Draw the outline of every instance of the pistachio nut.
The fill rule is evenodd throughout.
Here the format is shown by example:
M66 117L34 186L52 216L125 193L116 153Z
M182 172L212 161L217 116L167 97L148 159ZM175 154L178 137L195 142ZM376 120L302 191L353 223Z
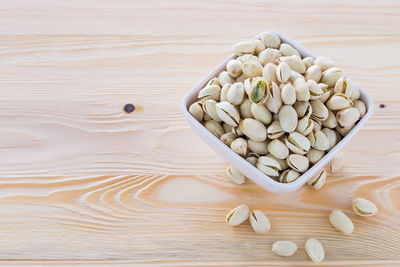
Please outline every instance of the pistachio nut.
M240 106L240 113L243 119L244 118L253 118L252 112L251 111L251 107L252 103L249 99L245 99L241 105Z
M282 43L279 48L280 51L283 56L288 56L297 55L300 59L301 57L301 56L299 52L294 48L290 45L285 43Z
M235 136L240 137L238 136L242 136L244 135L242 131L239 126L235 126L237 127L232 127L232 132Z
M313 100L319 99L323 94L324 92L318 84L313 80L308 80L306 83L307 86L310 92L310 99Z
M243 73L236 78L236 82L244 82L248 77L244 74Z
M306 241L305 246L305 250L307 254L313 262L318 263L322 262L324 258L324 249L322 245L318 240L313 238L310 238Z
M232 85L231 83L226 83L228 84L225 84L222 88L220 92L220 97L219 101L221 102L225 102L228 101L228 97L227 96L230 89Z
M232 48L234 54L240 56L240 55L249 54L253 54L255 49L255 44L251 41L242 41L244 42L240 42L233 45Z
M231 103L227 102L220 102L216 104L216 110L219 117L222 121L230 125L235 127L239 124L240 116L237 110Z
M249 156L246 158L246 162L247 161L254 166L256 166L258 159L258 157L254 156Z
M253 41L253 42L255 46L254 54L257 55L262 51L266 49L266 45L265 44L262 40L257 39Z
M340 171L343 165L343 156L341 154L337 154L334 158L333 157L329 164L329 171L333 173Z
M260 63L264 66L269 63L274 63L277 59L281 57L281 54L279 50L270 48L268 48L263 51L260 52L258 56Z
M250 209L249 208L246 204L243 204L238 206L228 213L226 217L226 222L231 226L235 226L239 225L248 219L250 213Z
M300 173L296 171L288 169L282 172L279 178L279 182L284 183L290 183L296 180L300 177Z
M332 111L328 110L328 116L322 123L323 126L328 128L333 129L337 126L337 122L336 117L334 113Z
M320 68L318 67L320 66L314 65L310 67L306 70L305 76L304 76L307 81L310 80L312 80L316 82L317 84L320 80L322 75Z
M291 75L291 70L289 66L286 62L281 62L277 68L276 71L276 76L279 82L284 82L288 81L288 80Z
M210 116L206 113L202 112L204 113L203 117L203 121L205 121L212 120Z
M310 142L311 146L316 149L324 151L328 149L329 149L329 141L326 135L320 130L314 129L307 137Z
M327 69L323 72L321 78L321 82L327 84L329 88L330 87L333 87L340 78L343 77L343 72L340 68L336 67L335 67Z
M297 245L294 243L290 241L277 241L273 243L272 247L272 251L277 254L277 255L286 257L291 256L297 251Z
M258 61L251 61L249 62L243 63L242 67L242 71L247 77L251 78L261 76L263 72L263 68L260 62Z
M311 104L307 101L297 101L294 105L294 109L295 109L297 114L299 118L308 117L310 117L312 113L312 109Z
M212 99L207 99L209 100L204 101L203 106L202 104L203 110L204 112L208 114L211 118L212 119L218 122L221 122L221 120L218 115L216 109L217 102L216 101Z
M310 148L310 141L304 136L296 132L293 132L289 134L289 135L285 140L286 146L293 152L302 155L306 154Z
M239 126L243 133L249 138L255 141L264 141L266 140L267 132L266 127L260 122L254 119L248 118L245 119L240 121L240 122Z
M202 121L204 112L203 113L202 104L198 101L190 105L189 109L189 113L198 121L200 122Z
M269 92L268 85L265 79L259 77L252 80L249 91L249 99L254 103L266 102L264 101L269 98Z
M360 118L360 114L357 108L350 107L339 111L336 115L336 118L338 122L341 126L346 127L354 124Z
M233 84L232 85L229 90L227 96L228 101L233 105L239 105L243 102L244 98L244 87L243 83L239 82Z
M212 99L216 101L219 101L220 94L221 88L217 85L211 85L205 87L199 91L198 96L199 99L202 100Z
M350 107L352 104L352 102L348 97L343 94L342 94L338 93L340 94L335 94L330 97L330 98L326 103L326 107L332 111L344 109Z
M270 111L263 105L265 104L258 103L260 104L252 103L251 106L251 112L254 118L259 121L267 125L268 125L271 123L272 119L272 115Z
M279 176L279 172L281 169L281 167L279 163L274 159L270 157L266 156L263 156L259 158L256 166L259 169L264 173L269 176L275 177Z
M304 62L304 63L307 69L314 65L315 65L314 59L311 57L306 57L301 60Z
M286 160L287 159L280 159L269 153L270 154L265 155L267 156L271 158L272 158L278 162L281 168L281 170L284 170L288 168L288 166Z
M217 122L213 120L209 120L205 122L204 125L209 131L219 139L220 139L223 134L224 134L224 130L220 123Z
M271 154L277 158L282 159L284 159L288 157L289 151L285 144L281 141L279 139L275 139L268 143L268 150Z
M353 107L358 109L360 116L360 120L366 113L366 107L365 103L361 100L356 100L355 102L354 100Z
M271 63L267 63L263 69L262 76L265 80L265 81L270 82L278 82L276 75L277 66L275 64Z
M332 91L328 90L326 92L325 90L319 99L322 103L324 103L329 99L332 94Z
M326 179L326 171L323 169L320 171L308 181L308 183L312 189L318 190L322 188L325 183Z
M266 47L271 48L278 48L281 43L281 41L279 37L274 34L270 32L265 32L261 34L261 40L263 40L266 46Z
M253 152L259 155L266 155L268 152L268 145L267 141L255 141L250 139L247 141L248 147L248 149Z
M295 89L296 93L296 100L299 101L308 101L310 98L310 92L304 79L300 78L299 78L295 80L293 85Z
M285 132L293 132L296 128L298 124L298 117L295 109L290 105L284 105L280 108L279 113L279 119L281 127Z
M223 134L220 139L222 142L228 146L231 146L231 144L237 137L231 132L227 132Z
M378 210L375 204L372 202L366 199L362 198L357 198L353 200L352 205L353 210L357 215L362 216L371 216L377 213Z
M332 149L337 143L338 142L337 135L336 131L333 130L329 128L323 128L322 131L327 137L329 142L329 146L328 150Z
M324 57L318 57L315 61L315 65L319 66L322 72L323 71L324 71L331 68L336 67L339 65L334 61L328 58Z
M307 157L302 155L296 154L290 154L287 158L286 160L289 167L298 172L304 172L308 170L309 165L309 161Z
M270 94L268 98L267 99L265 104L269 111L270 111L273 113L278 113L278 112L282 105L281 94L280 90L278 86L275 82L273 82L273 81L269 83L268 86L270 89Z
M231 144L230 146L233 151L241 156L245 156L247 152L247 150L248 144L246 139L242 138L236 138Z
M222 87L226 84L229 83L233 84L235 81L235 79L230 76L227 71L224 71L220 73L218 77L220 83Z
M304 76L301 74L297 72L292 70L291 75L288 81L289 82L293 83L291 84L293 85L296 79L300 78L304 80L305 82Z
M302 135L306 136L311 133L312 129L313 131L314 124L313 120L306 116L299 120L296 129L296 131L302 134Z
M253 78L247 78L243 83L246 94L249 96L250 92L251 84L253 82Z
M296 101L296 92L294 87L290 84L285 84L281 90L281 98L283 103L289 105L293 105Z
M252 227L256 234L263 234L269 231L271 227L270 222L266 215L262 212L258 210L254 210L252 211L254 212L250 213L249 220Z
M338 133L342 136L344 137L345 136L352 130L355 125L356 124L352 124L348 126L344 127L339 124L338 124L336 128L335 128Z
M280 56L279 61L287 63L289 65L290 69L301 74L304 74L306 71L306 67L304 63L299 56L295 55L293 55L289 56L281 57Z
M275 120L270 125L267 130L268 138L272 140L272 139L276 139L284 135L285 133L281 127L279 121Z
M239 60L242 64L245 63L249 62L254 61L258 62L259 60L260 59L256 56L251 54L247 54L240 56L235 59Z
M358 87L350 80L343 77L342 77L336 82L334 90L335 93L341 93L345 95L353 101L359 98L360 96L360 91Z
M208 83L207 82L206 86L214 85L217 85L221 87L219 80L217 77L213 77L215 78L210 79Z
M315 164L316 163L325 155L325 151L318 150L313 148L311 148L307 153L306 155L309 160L311 164Z
M311 118L318 121L323 121L327 119L329 115L329 113L327 107L322 102L317 99L318 100L312 100L311 99L310 104L312 108Z
M232 59L228 61L226 67L228 73L231 77L235 78L239 77L242 73L242 64L239 60L235 59Z
M232 132L232 128L234 127L225 123L222 123L222 127L223 127L225 133Z
M314 119L316 118L311 118L312 121L313 119L313 126L314 124L313 130L321 130L322 128L322 122L319 120Z
M354 229L354 226L350 218L343 213L342 211L338 210L333 210L329 215L329 220L333 227L345 234L348 235L352 233Z
M243 184L245 181L246 177L239 172L236 168L231 165L228 165L226 169L226 176L228 176L232 182L233 182L236 184Z

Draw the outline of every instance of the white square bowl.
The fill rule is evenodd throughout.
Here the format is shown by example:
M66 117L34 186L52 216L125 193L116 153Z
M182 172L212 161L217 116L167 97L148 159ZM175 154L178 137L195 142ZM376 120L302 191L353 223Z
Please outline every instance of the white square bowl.
M300 176L297 180L291 183L281 183L276 181L262 172L243 158L234 152L226 145L211 133L187 111L189 106L196 101L198 93L206 84L210 79L216 77L221 72L225 70L227 62L231 59L236 58L234 54L226 59L199 83L185 96L181 104L182 110L190 126L211 148L239 170L243 174L258 185L268 191L276 193L285 193L295 191L303 185L328 163L333 158L367 121L371 117L373 110L373 101L366 91L360 88L360 98L366 105L367 111L364 116L347 135L318 162L307 171ZM278 32L273 32L285 43L289 44L299 51L303 57L311 56L316 59L316 55L298 43L286 36ZM253 39L260 39L260 34Z

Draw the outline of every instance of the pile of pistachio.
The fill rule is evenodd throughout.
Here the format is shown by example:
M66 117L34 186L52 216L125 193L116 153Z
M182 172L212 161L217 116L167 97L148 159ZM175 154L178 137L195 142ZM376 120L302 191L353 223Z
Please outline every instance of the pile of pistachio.
M233 51L237 58L229 60L224 71L217 77L212 78L198 94L198 100L190 106L189 112L211 132L234 151L271 178L284 183L292 182L316 163L344 137L366 113L365 103L359 99L360 92L357 86L343 76L343 72L334 61L324 57L313 58L309 57L302 58L301 54L289 44L283 43L274 33L266 32L261 35L261 39L243 42L233 45Z

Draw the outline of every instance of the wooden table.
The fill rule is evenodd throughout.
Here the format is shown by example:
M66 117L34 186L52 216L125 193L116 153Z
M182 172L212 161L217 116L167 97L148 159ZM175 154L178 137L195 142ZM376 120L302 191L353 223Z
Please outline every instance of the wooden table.
M91 1L28 1L14 0L0 2L0 102L0 210L1 264L9 266L29 264L48 265L98 264L103 265L219 265L313 265L304 252L304 240L309 237L318 237L326 248L326 265L400 266L400 52L400 6L398 1L308 1L301 5L299 1L148 1L101 0ZM230 53L231 44L248 39L265 30L277 30L290 36L318 54L330 57L339 62L348 75L371 94L375 102L375 110L372 118L345 149L346 167L338 174L330 175L323 190L314 191L305 186L294 193L279 195L266 192L250 182L242 186L233 185L223 174L227 163L202 142L188 126L180 109L180 102L186 92ZM247 223L235 228L226 226L223 218L231 208L242 202L268 213L273 229L266 235L255 235ZM327 215L334 208L346 211L355 222L355 232L350 236L341 235L329 225ZM367 219L352 215L350 204L353 197L365 197L378 204L379 214ZM293 240L300 248L293 257L283 259L270 251L275 240ZM123 109L128 102L137 106L133 113L125 113Z

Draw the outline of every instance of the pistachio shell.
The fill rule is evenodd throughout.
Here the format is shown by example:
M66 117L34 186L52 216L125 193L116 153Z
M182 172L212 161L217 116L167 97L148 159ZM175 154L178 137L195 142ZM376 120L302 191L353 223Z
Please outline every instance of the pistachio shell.
M266 155L268 152L268 143L265 141L254 141L250 139L249 138L247 145L248 143L248 149L253 152L258 154L259 155Z
M247 161L254 166L256 166L258 159L258 157L253 156L249 156L246 158L246 162Z
M276 59L277 59L282 56L281 55L280 51L276 49L267 48L266 50L260 52L258 56L260 63L264 66L269 63L274 63Z
M282 172L279 178L279 181L282 183L290 183L296 180L300 177L300 173L296 171L288 169Z
M305 76L304 76L306 80L313 80L318 83L320 81L322 74L321 70L318 65L312 65L314 66L310 66L306 71Z
M307 69L314 65L315 63L313 58L311 57L306 57L301 60L304 62L304 63Z
M362 118L366 113L366 107L365 103L361 100L356 100L353 105L356 109L357 108L360 114L360 118Z
M251 111L251 107L252 103L249 99L245 99L241 105L240 106L240 113L242 118L253 118L252 112Z
M228 73L231 77L236 78L242 74L242 64L239 60L235 59L232 59L228 61L226 68Z
M276 253L277 255L286 257L291 256L297 251L297 245L294 243L290 241L277 241L273 244L272 249L272 251Z
M255 141L262 141L266 140L267 131L265 125L260 122L254 119L247 118L239 122L241 123L239 125L239 126L243 133L249 138Z
M217 122L221 122L221 120L218 115L216 110L216 106L217 102L216 101L212 99L205 100L202 106L203 107L203 111L211 117L211 119L217 121Z
M310 98L310 92L304 79L300 78L299 78L295 80L293 85L295 89L296 93L296 100L299 101L308 101Z
M246 177L242 174L234 167L231 165L229 165L226 169L226 176L228 176L232 182L233 182L236 184L243 184L245 181Z
M242 131L239 126L235 126L237 127L232 127L232 132L235 136L240 137L238 136L242 136L244 135Z
M266 106L269 110L270 111L277 114L282 105L281 94L280 90L278 86L275 82L271 82L268 84L270 89L271 89L269 97L267 99L265 104Z
M311 118L318 121L323 121L327 119L329 115L328 109L327 108L321 101L317 100L312 100L311 99L310 104L312 108Z
M211 86L207 86L200 90L198 94L198 98L202 100L212 99L216 101L220 101L219 100L221 88L217 85L209 85Z
M293 85L296 79L300 78L304 80L305 82L304 76L301 74L297 72L292 70L291 75L289 79L289 82L293 83L291 84Z
M334 210L330 213L329 218L329 220L332 225L335 228L341 232L347 235L351 234L353 232L354 228L354 226L352 222L349 217L346 216L342 211L338 210Z
M298 124L296 128L296 131L305 136L307 136L313 130L314 124L313 120L312 120L308 117L304 117L298 121Z
M280 108L279 113L279 119L281 127L285 132L293 132L296 128L298 123L298 119L297 114L295 110L292 106L288 105L285 105Z
M313 262L318 263L322 262L324 258L324 249L322 245L317 239L310 238L306 241L305 245L305 249L307 254Z
M237 138L232 132L227 132L223 134L220 139L222 142L228 146L230 146L233 141Z
M210 79L206 86L215 85L217 85L221 87L218 77L213 77L215 78Z
M319 99L323 94L324 92L318 84L313 80L308 80L306 83L307 86L310 92L310 99L313 100Z
M266 215L262 212L258 210L254 210L251 214L250 212L249 220L252 227L256 234L263 234L269 231L271 227L270 222Z
M279 176L279 171L281 170L281 166L280 165L277 161L270 157L266 156L263 156L259 158L257 164L257 168L259 169L264 173L269 176L275 177Z
M316 174L318 175L313 176L308 182L308 183L312 189L318 190L322 188L326 180L326 172L323 168L321 171Z
M318 57L315 61L315 65L319 66L322 72L323 71L324 71L331 68L336 67L338 66L336 62L328 58L324 57Z
M204 114L201 103L200 102L196 102L192 104L191 104L189 108L189 112L197 121L201 122L203 118L203 114Z
M262 39L266 46L266 47L271 48L278 48L281 43L281 41L279 37L274 34L270 32L263 32L261 36L261 41Z
M323 72L321 78L321 82L327 84L329 88L330 87L333 87L340 78L343 77L343 72L340 68L336 67L333 67L328 69Z
M233 105L239 105L243 102L244 98L244 87L243 83L238 82L233 84L232 85L229 90L227 96L228 101Z
M279 121L275 120L270 125L267 130L268 138L271 139L276 139L284 135L285 133L281 127Z
M328 150L332 149L337 143L338 142L337 137L336 131L333 130L328 128L323 128L322 131L327 137L329 142L329 146Z
M344 127L347 127L354 124L360 117L360 114L357 108L347 108L342 110L341 110L336 114L336 118L339 124Z
M267 125L271 123L272 119L272 115L270 111L264 106L264 104L259 103L261 104L252 103L251 106L251 112L254 118L259 121Z
M272 158L278 162L281 168L281 170L284 170L288 168L288 166L286 160L287 159L280 159L269 153L270 154L265 155L267 156L271 158Z
M377 213L378 210L375 204L372 202L366 199L362 198L357 198L353 200L352 205L353 210L357 215L362 216L371 216Z
M339 110L347 108L351 106L352 105L352 101L346 96L343 94L334 94L326 103L326 107L331 110Z
M337 126L337 122L336 117L334 113L332 111L328 110L328 116L322 123L323 126L329 128L333 129L334 128Z
M337 154L334 158L333 157L329 164L329 171L333 173L340 171L343 165L343 156L341 154Z
M334 90L335 93L341 93L345 95L350 99L354 101L354 100L358 99L360 95L360 91L358 87L350 80L343 77L342 77L336 82Z
M281 141L279 139L275 139L268 143L268 151L277 158L282 159L284 159L288 157L289 151L285 144Z
M203 112L204 113L203 117L203 121L205 121L212 120L210 116L207 114Z
M248 77L244 74L243 73L236 78L236 82L243 82L248 78L250 77Z
M311 164L315 164L325 155L325 151L318 150L313 148L311 148L307 153L306 155L309 160Z
M226 217L226 222L231 226L236 226L242 223L248 219L250 213L250 209L249 208L246 204L243 204L238 206L228 213Z
M253 61L258 62L259 60L260 59L256 56L251 54L245 54L243 55L236 58L236 59L240 61L242 64L245 63Z
M310 117L312 113L312 109L311 104L307 101L297 101L294 105L294 109L295 109L297 114L299 118L308 117Z
M240 42L233 45L232 48L234 54L240 56L240 55L249 54L253 54L255 49L255 44L251 41L243 41L245 42Z
M257 39L258 40L254 40L253 42L255 46L254 54L257 55L262 51L266 49L266 47L265 43L261 40Z
M262 76L265 80L265 81L270 82L278 82L276 75L277 66L275 64L271 63L267 63L263 69Z
M238 112L234 106L231 103L227 102L220 102L216 104L216 111L218 115L221 120L229 125L233 126L237 126L239 124L240 116Z
M335 128L338 133L342 136L346 136L352 129L355 125L356 124L354 124L344 127L339 124L338 124L336 128Z
M247 77L251 78L261 76L263 72L263 68L260 62L258 61L251 61L249 62L243 63L242 67L242 71Z
M318 130L314 129L307 137L309 140L312 147L316 149L324 151L328 149L329 149L329 141L326 135L320 130Z
M247 151L247 147L248 147L247 141L243 138L237 138L232 142L230 146L233 151L238 154L242 156L246 155Z
M304 74L306 71L306 67L304 63L299 56L295 55L291 55L293 56L288 56L279 58L280 61L283 62L287 63L289 65L290 69L301 74Z
M286 146L293 152L299 154L303 155L307 153L310 148L310 142L307 138L300 134L296 132L293 132L289 134L288 138L285 139Z
M252 80L249 91L249 99L254 103L258 103L263 102L267 99L269 98L269 92L267 83L265 80L265 79L259 77Z
M301 56L299 52L294 48L290 45L285 43L282 43L279 48L280 51L282 55L286 56L290 56L295 55L301 58Z
M235 79L230 76L227 71L224 71L220 73L218 77L220 83L222 87L226 84L229 83L233 84L235 81ZM214 100L216 100L215 98Z
M204 125L209 131L219 139L220 139L223 134L224 134L224 130L220 123L217 122L213 120L209 120L205 122Z
M285 84L281 90L281 98L283 103L289 105L293 105L296 101L296 92L294 87L290 84Z
M277 68L276 71L276 76L279 82L284 82L288 81L288 80L291 75L291 70L289 66L286 62L281 62Z
M316 118L311 118L312 121L313 119L313 126L314 124L313 130L321 130L322 128L322 122L319 120L314 119Z
M324 93L320 96L319 100L323 103L324 103L331 97L332 91L328 90L329 91L324 91Z
M220 92L220 97L219 101L221 102L225 102L228 101L228 97L227 96L230 89L232 85L231 83L226 83L228 84L225 84L222 88Z
M286 160L289 167L298 172L304 172L308 169L309 165L309 161L308 158L302 155L296 154L292 154L288 156Z

